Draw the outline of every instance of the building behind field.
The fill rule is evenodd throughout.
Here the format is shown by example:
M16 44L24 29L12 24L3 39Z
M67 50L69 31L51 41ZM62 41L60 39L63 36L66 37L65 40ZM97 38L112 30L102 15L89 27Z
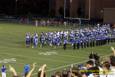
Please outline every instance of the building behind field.
M85 18L89 18L89 17L93 19L103 19L104 13L104 8L115 8L115 0L66 0L66 17L73 17L77 18L78 17ZM53 4L51 9L49 10L54 10L55 16L59 16L63 15L64 5L64 0L54 0L56 1L52 0L51 0L52 4Z
M104 11L104 23L110 23L114 24L115 22L115 8L105 8Z
M66 16L64 17L80 18L84 18L98 20L103 20L104 18L104 22L106 22L105 17L107 11L103 8L115 8L115 0L28 0L30 1L26 0L0 0L0 16L4 14L4 15L8 15L12 16L16 15L17 16L26 16L26 15L31 18L31 16L46 17L62 17ZM65 6L65 11L64 9ZM111 12L113 12L112 10ZM112 15L111 17L113 17Z

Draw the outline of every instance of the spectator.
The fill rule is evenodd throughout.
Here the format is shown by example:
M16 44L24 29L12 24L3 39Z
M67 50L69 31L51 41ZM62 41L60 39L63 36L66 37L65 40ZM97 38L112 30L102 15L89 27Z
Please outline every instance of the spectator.
M68 69L67 71L66 69L62 71L62 77L68 77Z
M27 63L24 67L24 76L26 77L30 70L30 65L28 64Z
M6 68L4 64L1 69L2 75L2 77L6 77Z
M99 77L99 68L97 67L93 67L91 68L92 74L91 74L87 77Z
M12 74L13 74L12 77L18 77L16 70L10 65L9 64L9 69Z
M106 63L105 61L102 65L102 69L100 69L100 77L109 77L110 75L110 70L111 72L110 67L110 63L106 61Z
M100 58L96 52L96 54L92 52L89 56L89 59L93 61L97 67L100 63L100 60L99 62Z
M112 73L112 77L115 77L115 50L112 46L111 48L113 52L113 54L114 55L110 56L110 61L111 67L110 68Z
M90 60L86 62L86 67L87 69L86 76L90 76L91 73L92 75L92 70L94 66L94 62L91 60Z
M9 64L9 69L10 71L13 75L13 77L18 77L18 75L15 69L10 65ZM33 67L32 68L28 73L28 75L27 73L25 77L31 77L34 70L35 70L36 64L37 63L33 63ZM28 65L27 64L27 66L28 66Z
M61 72L57 71L58 72L54 72L56 73L50 77L62 77L62 76Z
M38 73L38 77L46 77L45 70L45 69L47 65L45 64L39 68Z
M36 63L33 63L33 67L32 68L28 73L26 76L27 77L31 77L32 74L35 69L36 65Z

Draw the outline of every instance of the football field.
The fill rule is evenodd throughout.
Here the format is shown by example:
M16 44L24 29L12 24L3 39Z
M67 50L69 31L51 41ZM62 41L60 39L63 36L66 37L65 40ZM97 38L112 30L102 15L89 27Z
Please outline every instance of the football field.
M25 36L26 32L31 32L29 33L34 34L36 31L39 35L41 32L58 31L66 29L62 27L40 27L36 27L32 25L17 24L1 23L0 24L0 68L4 63L7 67L7 77L11 77L11 73L10 75L8 65L11 64L14 68L15 66L16 71L21 75L23 73L23 69L25 64L29 64L32 65L32 63L36 62L37 64L37 65L32 77L37 77L37 72L40 66L44 64L47 64L46 73L47 71L47 77L51 77L48 75L51 75L54 71L66 68L72 64L75 64L84 63L88 60L88 56L92 51L97 53L101 56L107 56L111 54L113 52L110 50L110 46L114 46L115 48L115 44L113 43L111 43L111 44L98 47L89 48L76 50L73 50L71 46L69 46L68 45L67 50L63 50L63 48L62 46L55 48L56 47L45 46L42 48L41 48L39 43L39 46L36 48L31 48L33 47L27 48L26 49L25 42Z

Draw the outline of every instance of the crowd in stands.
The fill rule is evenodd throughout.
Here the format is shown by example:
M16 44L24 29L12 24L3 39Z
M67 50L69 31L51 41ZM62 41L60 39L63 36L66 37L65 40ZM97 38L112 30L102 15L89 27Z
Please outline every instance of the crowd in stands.
M89 56L89 60L87 60L87 62L83 64L75 65L72 64L71 66L66 69L62 70L63 71L58 71L51 75L50 77L115 77L115 51L114 47L111 47L111 51L113 52L108 58L107 60L101 60L99 55L95 53L92 52ZM1 69L2 75L2 77L6 77L6 70L9 70L12 76L13 77L20 77L23 75L19 75L16 71L16 70L13 66L9 65L9 69L5 69L7 68L3 65ZM33 72L35 71L36 67L36 63L33 63L33 64L30 70L30 66L28 64L24 66L24 76L22 77L33 77ZM47 77L46 70L47 65L45 64L43 64L38 70L37 75L35 76L34 74L34 77L43 77Z
M88 27L80 29L74 29L74 30L72 29L64 31L47 32L41 32L41 33L39 36L36 32L32 37L30 33L27 33L26 36L26 46L29 47L32 45L34 49L35 48L39 46L38 45L39 43L40 47L44 47L45 45L57 47L59 46L63 46L64 49L66 49L68 44L70 44L73 49L74 49L78 48L77 49L90 47L99 46L103 45L108 44L111 42L115 42L115 31L113 28L112 30L109 24L105 24L107 25L98 25L95 27Z

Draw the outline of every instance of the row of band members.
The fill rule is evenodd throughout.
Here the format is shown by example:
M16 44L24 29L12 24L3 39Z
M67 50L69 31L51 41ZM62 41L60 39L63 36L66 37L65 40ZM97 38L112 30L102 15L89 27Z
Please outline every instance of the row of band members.
M36 32L32 38L30 35L30 33L27 33L26 36L26 47L30 47L32 44L32 48L34 48L38 47L38 43L40 42L40 47L44 47L44 45L46 45L47 43L47 45L56 47L62 45L63 45L63 48L66 49L69 43L71 45L73 49L76 49L77 47L77 49L90 47L99 46L103 45L108 44L111 42L115 42L115 37L110 38L110 37L105 38L104 36L104 39L102 35L102 37L97 39L95 38L81 39L86 37L79 38L75 39L77 38L72 36L68 38L67 35L65 38L64 35L60 36L56 35L58 36L53 36L49 37L48 35L48 37L43 34L45 33L41 33L40 37L39 38L37 33Z

